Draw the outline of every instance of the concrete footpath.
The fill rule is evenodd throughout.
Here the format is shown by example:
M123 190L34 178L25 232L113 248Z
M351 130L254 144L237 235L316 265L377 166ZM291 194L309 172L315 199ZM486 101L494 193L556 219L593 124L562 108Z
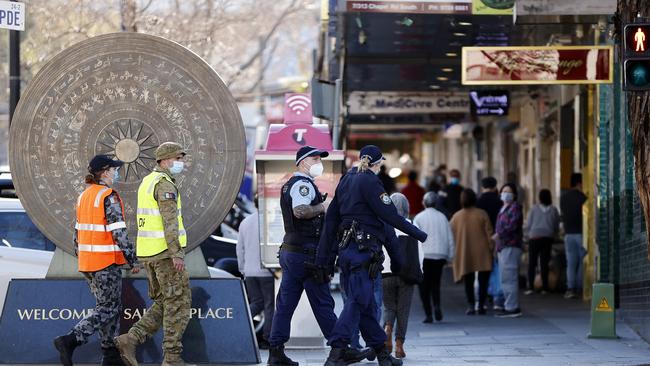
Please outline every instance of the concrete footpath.
M423 324L424 315L417 290L413 299L405 348L407 356L404 360L404 365L518 365L532 366L540 365L650 365L650 346L621 321L617 321L617 333L620 338L616 340L606 340L588 339L586 336L590 329L590 319L589 304L580 300L564 300L561 294L535 295L525 296L521 293L523 317L519 318L500 319L494 317L494 312L490 310L486 316L465 316L466 305L463 286L451 284L451 276L447 267L442 295L444 319L441 323ZM322 365L330 350L287 350L287 354L302 365ZM268 351L260 351L264 365L268 357ZM335 294L338 309L340 312L340 294Z

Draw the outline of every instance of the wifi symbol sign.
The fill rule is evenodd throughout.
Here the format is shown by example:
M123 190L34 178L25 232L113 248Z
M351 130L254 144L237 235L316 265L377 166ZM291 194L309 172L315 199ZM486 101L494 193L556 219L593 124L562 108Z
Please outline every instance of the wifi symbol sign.
M285 109L284 118L285 122L311 122L312 118L311 97L307 94L290 93L290 94L285 95Z

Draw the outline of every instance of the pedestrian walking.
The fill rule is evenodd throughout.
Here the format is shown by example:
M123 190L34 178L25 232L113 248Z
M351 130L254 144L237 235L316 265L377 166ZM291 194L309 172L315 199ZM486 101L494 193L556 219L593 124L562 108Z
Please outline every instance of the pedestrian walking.
M586 195L582 192L582 175L579 173L573 173L571 177L571 189L567 191L561 196L560 203L560 207L562 214L562 220L564 224L565 240L565 250L567 262L567 289L564 298L575 298L582 292L583 282L583 259L587 252L583 246L582 207L587 199Z
M422 262L423 254L419 242L398 230L390 228L395 231L397 241L394 246L398 249L399 255L402 260L400 271L396 273L392 270L390 255L384 247L384 257L383 268L381 277L383 282L384 328L387 338L385 345L390 353L393 349L393 328L395 331L395 358L405 358L404 344L407 331L408 321L415 284L422 281ZM390 197L398 212L402 217L407 218L409 214L409 203L407 197L400 193L394 193ZM397 322L397 327L395 328L395 322Z
M409 216L413 217L424 209L422 202L423 197L425 193L424 188L419 185L417 181L418 175L416 171L411 171L408 175L408 183L401 191L402 194L407 197L410 209Z
M434 314L436 321L441 321L443 317L441 306L441 300L440 289L442 273L444 267L447 262L454 259L455 251L455 243L449 222L446 216L435 208L439 196L434 192L427 192L424 197L423 202L425 210L414 217L414 224L427 234L427 240L421 244L423 257L422 261L423 279L419 286L419 291L425 313L424 323L432 323ZM431 302L433 302L433 312L432 309Z
M476 207L484 210L488 215L493 228L496 227L496 220L503 204L500 198L497 187L497 180L493 177L489 176L482 179L481 184L482 192L477 201ZM493 309L499 311L503 310L503 302L504 304L503 292L500 285L499 264L496 256L494 256L493 267L490 276L488 288L488 295L491 296L493 304Z
M326 339L330 339L337 318L334 312L334 301L331 295L328 283L324 281L317 281L306 267L306 263L314 264L316 251L323 227L323 221L325 210L324 197L313 180L323 173L321 158L327 157L329 153L310 146L304 146L297 151L295 161L297 169L291 178L282 186L280 201L285 232L279 255L282 272L282 278L276 301L276 306L269 339L270 347L267 365L299 365L285 354L284 345L290 338L291 319L303 292L305 291L319 326ZM346 359L353 358L355 362L362 361L367 355L352 349L346 349L345 355Z
M342 177L337 187L335 196L327 212L325 234L319 244L317 264L320 268L331 263L338 243L328 239L335 237L336 232L342 233L342 239L338 245L338 264L341 271L341 282L346 285L349 297L333 330L328 343L332 348L325 365L332 366L345 365L344 351L350 342L352 330L355 326L359 327L370 347L375 350L380 366L401 365L402 361L392 357L385 347L386 335L376 316L376 307L373 291L373 282L379 276L382 262L382 246L387 244L387 224L421 241L426 241L426 235L399 215L394 205L376 175L384 159L380 149L372 144L360 149L360 164L358 168L353 168ZM399 257L391 257L393 261L400 261Z
M450 222L451 228L455 242L455 252L453 269L455 282L464 281L465 291L468 304L467 315L475 315L477 311L474 286L476 277L475 273L478 272L478 315L486 315L485 303L490 272L492 268L494 244L491 238L493 231L488 215L485 211L476 207L476 193L470 189L464 189L461 195L462 209L453 216Z
M260 250L259 222L257 206L257 198L255 198L255 208L251 214L244 218L240 224L236 250L239 271L244 275L245 282L249 300L251 317L263 311L264 317L264 322L262 335L262 339L259 343L259 349L268 349L275 303L274 300L274 287L275 279L270 271L261 267Z
M461 184L461 176L460 172L456 169L452 169L449 174L450 176L450 182L443 190L446 196L445 201L449 217L453 217L454 214L462 208L461 199L461 194L465 188Z
M496 242L496 246L501 279L501 284L505 299L503 311L495 315L498 317L518 317L522 315L519 302L519 264L522 251L523 231L523 219L521 206L517 201L517 188L514 184L508 183L501 188L501 198L504 204L498 216L495 232L493 238Z
M549 264L551 256L551 249L559 230L560 215L556 207L552 206L552 199L551 192L546 189L542 189L539 193L539 203L532 208L528 214L524 231L525 236L529 238L528 245L529 256L528 273L528 288L525 292L526 295L533 294L538 258L542 283L542 294L548 293L549 289L548 277L549 273Z
M112 339L118 334L118 323L121 313L122 277L121 266L129 265L133 274L138 273L140 268L136 258L134 247L129 241L124 216L124 208L119 194L112 188L119 178L119 168L123 165L122 161L112 159L105 155L97 155L89 162L88 169L89 174L85 177L86 188L77 200L75 225L73 239L78 260L78 270L83 274L96 301L96 305L88 315L74 326L69 333L54 339L54 344L59 353L61 363L65 366L71 366L73 352L79 346L87 343L89 339L95 332L99 333L103 357L102 366L117 366L124 365Z
M143 178L138 190L137 215L138 229L136 254L146 269L150 296L154 303L137 322L126 333L115 338L115 342L125 363L130 366L137 366L136 347L155 334L159 329L163 327L163 340L162 345L164 356L162 366L173 366L185 364L181 356L183 350L182 337L190 318L191 296L188 272L186 270L184 260L187 237L182 214L182 202L175 179L184 169L184 157L186 153L180 145L174 142L164 142L154 151L157 164L151 173Z

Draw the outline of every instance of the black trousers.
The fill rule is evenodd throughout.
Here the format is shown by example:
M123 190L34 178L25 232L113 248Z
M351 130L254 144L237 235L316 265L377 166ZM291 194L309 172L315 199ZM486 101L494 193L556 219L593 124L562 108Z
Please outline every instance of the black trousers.
M442 259L429 259L425 258L423 261L423 280L421 284L419 284L419 291L425 313L428 317L432 316L432 312L431 301L433 301L433 305L435 309L440 309L440 286L443 267L446 263L446 260Z
M249 298L251 316L254 316L263 311L264 311L264 315L263 338L268 341L270 337L270 335L275 306L274 299L274 277L269 276L267 277L246 277L245 280L247 290Z
M479 292L478 290L479 298L479 309L482 309L485 303L491 271L478 271ZM474 290L475 272L467 273L463 277L465 287L466 297L469 305L473 310L476 302L475 297Z
M534 289L534 285L538 260L539 258L543 290L548 291L549 289L548 281L549 265L551 254L551 250L554 239L549 237L544 237L540 238L530 239L529 244L528 282L529 289Z

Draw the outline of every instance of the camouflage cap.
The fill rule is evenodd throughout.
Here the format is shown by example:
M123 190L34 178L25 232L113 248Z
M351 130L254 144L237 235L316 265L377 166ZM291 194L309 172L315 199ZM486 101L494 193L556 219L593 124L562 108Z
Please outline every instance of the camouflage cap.
M165 159L174 158L178 156L178 154L186 155L186 153L179 143L171 142L164 142L156 149L155 153L155 157L157 161L163 160Z

